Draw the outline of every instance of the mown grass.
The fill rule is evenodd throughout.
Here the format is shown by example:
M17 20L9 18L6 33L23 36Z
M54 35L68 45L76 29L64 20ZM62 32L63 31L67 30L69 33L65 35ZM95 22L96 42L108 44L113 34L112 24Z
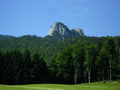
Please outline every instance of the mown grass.
M38 84L24 85L0 85L0 90L120 90L120 83L118 82L109 82L105 83L101 82L96 82L98 83L83 84L73 85L69 85L55 84Z

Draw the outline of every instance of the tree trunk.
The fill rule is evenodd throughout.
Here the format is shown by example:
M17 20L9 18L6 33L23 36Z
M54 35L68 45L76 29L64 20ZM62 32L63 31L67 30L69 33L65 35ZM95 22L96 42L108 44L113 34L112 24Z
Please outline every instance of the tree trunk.
M77 78L78 68L78 64L76 60L75 63L75 70L74 79L74 83L77 84Z
M77 69L75 67L75 72L74 81L76 85L77 83Z
M111 74L112 70L111 72L111 54L110 56L109 66L110 72L109 71L110 76L109 74L110 78L110 83L111 81L112 75Z
M92 82L91 81L91 69L89 67L88 72L88 83Z
M90 60L88 66L88 83L92 82L91 81L91 60L89 59Z

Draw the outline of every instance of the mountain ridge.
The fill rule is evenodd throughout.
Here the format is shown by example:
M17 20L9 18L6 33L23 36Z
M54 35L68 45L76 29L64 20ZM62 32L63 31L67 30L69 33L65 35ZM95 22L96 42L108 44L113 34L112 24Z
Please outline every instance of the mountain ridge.
M57 22L53 24L50 28L49 33L48 31L48 36L56 37L61 38L68 38L81 36L85 36L83 30L79 28L74 29L70 30L67 26L60 22Z

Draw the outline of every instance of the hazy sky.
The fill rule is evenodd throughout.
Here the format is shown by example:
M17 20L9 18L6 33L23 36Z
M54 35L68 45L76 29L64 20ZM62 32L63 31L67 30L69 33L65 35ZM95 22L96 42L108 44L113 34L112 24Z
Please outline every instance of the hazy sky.
M83 29L86 35L91 36L102 36L113 35L111 36L119 35L120 37L120 0L0 0L0 34L5 35L9 35L18 36L30 34L44 37L43 36L47 35L48 32L51 25L56 22L61 22L68 26L69 29L75 28L79 28L78 27Z

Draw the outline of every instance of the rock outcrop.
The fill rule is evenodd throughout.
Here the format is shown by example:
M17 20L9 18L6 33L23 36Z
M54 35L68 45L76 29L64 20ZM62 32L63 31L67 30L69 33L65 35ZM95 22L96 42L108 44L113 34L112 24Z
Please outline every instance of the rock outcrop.
M84 36L83 30L79 29L80 28L69 30L69 28L67 26L62 23L58 22L57 22L51 26L48 34L50 36L61 38L67 38L71 37Z

